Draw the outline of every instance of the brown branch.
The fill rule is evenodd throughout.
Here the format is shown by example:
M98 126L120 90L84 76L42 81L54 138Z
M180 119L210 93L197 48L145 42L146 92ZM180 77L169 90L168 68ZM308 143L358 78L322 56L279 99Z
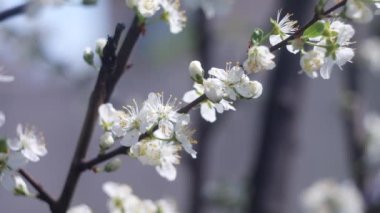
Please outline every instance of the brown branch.
M91 138L98 115L98 107L103 103L108 101L119 79L124 71L124 68L127 63L132 50L138 39L141 32L141 26L139 26L137 15L135 16L130 27L121 47L117 55L116 54L119 38L121 37L121 33L124 27L119 24L116 28L114 36L108 38L108 42L103 51L102 64L96 84L90 98L85 119L77 145L76 149L63 190L59 199L54 212L61 213L65 213L70 203L82 172L82 162L85 157Z
M8 9L4 11L0 12L0 21L2 21L20 14L24 13L29 5L29 3L25 3L23 4L10 9Z
M25 171L21 169L17 172L23 177L31 184L38 193L37 196L38 199L47 203L52 211L53 209L53 208L56 204L56 202L43 188L39 183Z

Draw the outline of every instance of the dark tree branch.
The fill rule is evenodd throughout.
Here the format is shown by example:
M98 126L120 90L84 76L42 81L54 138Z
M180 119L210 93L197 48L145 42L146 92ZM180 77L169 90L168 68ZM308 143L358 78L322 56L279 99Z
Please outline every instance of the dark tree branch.
M75 152L63 190L59 199L54 212L61 213L65 213L71 201L77 184L83 170L81 164L86 154L98 115L98 107L102 104L108 101L118 81L123 73L131 52L138 39L141 32L141 27L138 22L138 18L135 17L131 25L120 49L117 55L116 52L121 33L124 28L121 24L116 27L114 36L108 38L108 42L103 51L102 64L96 84L90 98L85 119Z
M0 21L3 21L7 19L15 16L24 13L29 5L29 3L25 3L23 4L10 9L8 9L4 11L0 12Z
M25 171L21 169L17 172L23 177L31 184L38 193L37 196L38 199L47 203L52 210L54 209L52 208L56 205L56 201L45 191L41 185Z

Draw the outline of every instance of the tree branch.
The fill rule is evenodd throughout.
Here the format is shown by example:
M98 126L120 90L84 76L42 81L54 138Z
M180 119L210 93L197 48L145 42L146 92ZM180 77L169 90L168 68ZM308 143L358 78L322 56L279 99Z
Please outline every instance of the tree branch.
M29 5L29 3L25 3L23 4L10 9L8 9L4 11L0 12L0 21L3 21L9 18L13 17L17 15L19 15L26 11L26 10Z
M85 119L74 156L72 160L68 175L62 192L55 210L54 212L61 213L65 213L70 203L77 184L81 175L82 170L81 163L85 157L91 138L98 115L98 107L102 104L108 101L116 85L124 70L124 68L129 58L131 52L138 39L141 32L141 26L139 26L137 15L135 16L130 27L121 47L117 55L116 54L119 39L124 26L120 25L120 24L116 27L114 36L108 38L108 42L103 51L102 64L96 84L90 98Z
M275 45L271 47L270 48L271 53L272 52L276 50L282 48L280 47L286 46L289 41L293 40L303 34L304 31L309 27L318 21L325 16L329 15L329 14L342 7L347 3L347 0L343 0L338 3L330 8L326 10L322 13L322 18L320 14L315 14L313 18L306 24L302 27L300 28L293 34L286 39Z
M38 193L36 197L42 201L46 202L53 211L53 207L56 205L56 201L46 192L40 184L36 181L25 171L21 169L18 171L20 175L26 179L35 189Z

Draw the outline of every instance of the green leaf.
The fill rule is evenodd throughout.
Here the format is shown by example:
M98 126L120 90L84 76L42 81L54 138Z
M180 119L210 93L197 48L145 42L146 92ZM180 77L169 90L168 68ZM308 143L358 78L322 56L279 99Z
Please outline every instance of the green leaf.
M0 138L0 153L8 153L8 145L7 147L6 139Z
M256 28L253 32L251 36L251 40L253 44L260 44L262 41L264 37L264 31L259 28Z
M309 27L304 31L303 36L305 38L312 38L317 37L322 35L325 29L325 23L320 21L315 23Z

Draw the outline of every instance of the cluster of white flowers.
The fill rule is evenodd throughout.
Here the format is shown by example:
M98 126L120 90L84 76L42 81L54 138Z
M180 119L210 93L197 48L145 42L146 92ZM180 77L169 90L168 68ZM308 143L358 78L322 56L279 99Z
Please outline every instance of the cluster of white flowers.
M125 0L128 7L135 9L138 14L145 18L153 17L162 7L163 10L161 18L169 24L170 30L171 33L176 34L182 31L185 26L187 19L184 11L180 10L180 0Z
M37 133L33 128L24 128L19 124L17 127L18 138L5 140L0 140L0 181L3 186L7 189L13 192L17 195L28 195L30 194L27 188L26 184L20 176L16 175L17 170L24 166L29 162L38 162L42 156L47 155L47 150L45 144L44 139L41 134Z
M317 78L320 74L323 79L329 79L333 68L335 64L340 68L354 57L354 50L348 46L354 42L350 41L354 35L355 31L351 25L346 24L339 20L323 20L317 22L304 31L303 34L289 41L287 45L288 51L294 54L301 53L300 65L303 72L312 78ZM291 15L287 14L281 19L280 10L276 20L271 20L272 26L272 31L266 36L262 30L255 30L252 36L251 46L248 51L248 56L243 66L246 71L252 73L273 69L276 65L273 60L275 57L270 51L268 47L261 45L262 42L269 37L269 43L273 46L287 39L298 30L297 21L291 20ZM310 45L312 49L305 49L305 44Z
M103 184L103 190L109 198L107 205L108 209L110 213L173 213L177 213L178 211L175 204L173 200L161 199L156 201L148 200L142 200L134 194L130 186L123 184L112 182L107 182ZM82 204L81 205L75 206L69 209L66 213L93 213L89 206Z
M143 164L148 165L155 166L159 174L171 181L176 178L176 171L174 164L179 164L179 157L178 153L182 148L194 158L196 158L196 151L191 147L195 142L192 136L194 131L189 128L190 118L188 114L182 114L177 112L176 100L170 98L165 104L162 94L150 93L147 99L140 110L135 102L135 106L127 106L122 110L117 110L109 103L104 104L99 107L100 124L105 132L101 137L101 141L100 146L103 151L112 146L116 140L120 141L121 145L130 147L130 155L140 160ZM139 137L144 134L149 135L141 141Z
M345 13L346 17L347 17L358 23L366 23L370 22L373 18L373 13L371 9L371 4L374 4L377 9L376 13L374 14L379 14L380 5L380 1L378 0L348 0L346 4L346 8Z
M199 61L191 61L189 68L191 78L195 81L194 86L194 90L189 91L184 95L183 100L188 103L193 101L202 95L206 95L207 99L200 104L200 109L202 117L207 121L212 122L216 121L216 111L220 113L229 110L236 110L232 105L232 102L238 99L247 99L258 98L262 93L262 85L257 81L251 81L242 68L238 64L234 66L229 62L226 67L226 70L212 67L207 73L211 76L204 80L204 71Z
M350 182L345 182L339 183L335 181L331 180L322 180L315 183L311 186L302 194L301 201L303 209L305 213L364 213L364 202L358 189Z
M335 64L340 68L354 57L354 50L348 46L352 44L351 39L355 32L352 26L344 23L338 20L334 21L322 21L318 22L314 25L314 29L309 31L321 30L316 34L311 33L310 35L304 33L303 43L307 43L313 46L313 49L306 51L302 46L300 65L302 69L302 72L306 73L310 78L317 78L320 74L323 79L329 79Z

